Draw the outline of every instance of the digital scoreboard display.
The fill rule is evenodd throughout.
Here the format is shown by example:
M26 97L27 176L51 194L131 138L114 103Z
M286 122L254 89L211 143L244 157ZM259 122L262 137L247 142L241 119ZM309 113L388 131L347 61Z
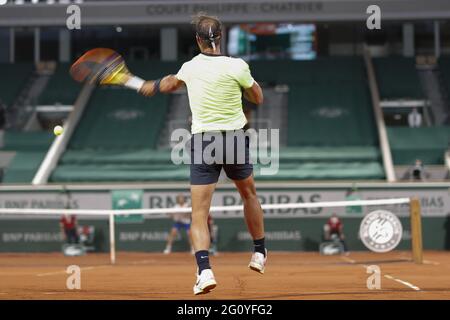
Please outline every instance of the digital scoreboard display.
M254 60L261 59L278 59L309 60L317 58L317 40L316 25L312 24L284 24L261 23L255 24L236 25L231 28L228 35L228 54Z

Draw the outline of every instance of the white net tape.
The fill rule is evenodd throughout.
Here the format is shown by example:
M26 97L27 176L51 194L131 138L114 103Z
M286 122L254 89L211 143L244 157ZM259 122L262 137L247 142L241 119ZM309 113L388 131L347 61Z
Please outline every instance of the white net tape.
M105 209L101 210L87 209L54 209L0 208L0 214L5 215L43 215L52 216L65 214L70 215L101 216L109 216L109 222L110 261L114 265L116 261L115 228L115 216L120 215L156 215L187 212L188 213L192 212L192 207L185 208L165 208L143 209L129 209L121 210ZM332 207L367 206L395 205L398 204L410 204L411 199L407 198L397 198L395 199L361 200L343 201L318 202L310 203L298 203L276 204L262 204L262 210L275 210L305 208ZM233 206L212 206L209 211L211 212L243 211L243 205L235 205Z
M0 214L23 215L60 215L64 214L71 215L88 215L92 216L113 215L131 215L135 214L142 215L153 215L177 213L188 213L192 211L192 207L187 207L185 208L165 208L143 209L128 209L120 210L104 209L100 210L88 209L38 209L16 208L0 208ZM274 204L262 204L262 210L274 210L323 207L338 207L361 206L378 206L383 205L410 204L410 198L397 198L395 199L359 200L345 201L316 202L312 203L296 203ZM209 211L211 212L243 211L243 205L235 205L233 206L212 206Z

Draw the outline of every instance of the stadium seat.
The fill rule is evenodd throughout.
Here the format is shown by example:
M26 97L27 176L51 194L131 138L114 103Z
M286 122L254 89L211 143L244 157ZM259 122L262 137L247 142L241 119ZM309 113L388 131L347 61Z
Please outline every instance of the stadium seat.
M70 76L69 72L70 64L66 63L60 63L56 68L55 72L51 77L46 87L39 98L39 105L51 105L56 104L69 105L73 105L76 100L81 89L81 85L73 80Z
M444 84L447 96L450 92L450 56L441 56L438 61L439 69L442 75L443 84Z
M47 132L15 132L7 131L5 134L5 147L1 150L8 151L14 151L16 154L7 168L6 168L3 179L3 183L30 183L38 169L53 139L52 134Z
M264 180L327 179L384 179L384 173L378 148L376 131L368 88L365 81L364 63L361 58L321 58L314 61L286 61L252 62L252 71L258 80L288 84L290 89L288 97L288 146L280 149L280 167L278 175L257 177ZM113 88L98 88L94 94L58 166L50 179L55 182L86 181L185 181L189 179L189 167L185 165L176 166L172 163L169 150L157 150L157 142L167 115L168 96L158 95L150 99L142 97L127 89ZM157 78L162 74L175 73L180 65L176 63L145 64L141 62L130 62L129 69L147 79Z
M160 167L153 171L148 161L153 159L160 132L166 117L168 96L164 95L156 95L150 99L139 95L128 89L112 87L108 88L98 88L91 99L72 137L66 152L60 162L51 179L55 181L129 181L151 180L156 175L164 175L164 170ZM166 173L170 175L174 171L174 167L169 167ZM166 163L170 161L170 154L165 160Z
M13 64L3 63L0 66L0 70L2 70L2 74L7 77L7 81L2 81L2 84L0 88L0 100L7 106L11 106L17 96L25 84L27 79L31 75L33 68L33 63L17 63Z
M297 162L297 166L286 170L284 166L287 162L286 156L281 155L281 168L277 179L306 179L310 180L337 179L384 179L384 173L378 148L378 137L362 58L355 57L347 58L322 58L314 61L298 62L292 62L292 69L290 73L282 69L284 74L289 74L288 113L287 127L288 131L287 143L290 148L301 150L297 155L289 157ZM286 151L288 155L292 151Z
M425 97L421 86L419 77L415 65L415 58L399 57L384 57L382 58L375 58L373 59L377 81L381 99L424 99Z
M394 164L399 165L413 165L416 159L422 160L424 164L439 165L444 165L444 154L447 150L450 137L450 126L440 126L438 127L422 127L418 128L400 127L391 127L387 128L387 131L393 156Z

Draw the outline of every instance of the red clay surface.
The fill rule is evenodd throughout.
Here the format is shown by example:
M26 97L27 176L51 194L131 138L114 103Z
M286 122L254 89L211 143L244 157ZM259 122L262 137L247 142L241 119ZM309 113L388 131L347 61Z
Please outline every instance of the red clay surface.
M0 299L178 299L434 299L450 299L450 252L428 252L424 254L425 264L415 265L410 259L410 252L394 252L383 254L356 252L347 257L343 256L321 256L316 253L294 253L270 252L266 273L262 275L247 269L250 253L221 253L211 259L218 285L216 289L207 295L197 296L192 295L196 267L193 256L187 253L176 253L169 255L149 253L118 253L116 265L109 265L109 254L90 254L80 257L65 257L60 253L44 254L0 254ZM68 275L64 272L69 265L79 265L81 269L81 290L68 290L65 285ZM381 269L381 290L369 290L366 284L369 274L365 272L368 265L378 265Z

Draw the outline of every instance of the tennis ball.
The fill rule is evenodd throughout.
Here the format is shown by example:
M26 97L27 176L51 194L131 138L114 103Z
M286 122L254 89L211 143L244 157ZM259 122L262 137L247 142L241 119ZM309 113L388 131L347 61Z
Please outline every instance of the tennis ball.
M55 126L53 131L56 136L58 136L62 134L63 133L63 129L62 126L58 125L56 126Z

